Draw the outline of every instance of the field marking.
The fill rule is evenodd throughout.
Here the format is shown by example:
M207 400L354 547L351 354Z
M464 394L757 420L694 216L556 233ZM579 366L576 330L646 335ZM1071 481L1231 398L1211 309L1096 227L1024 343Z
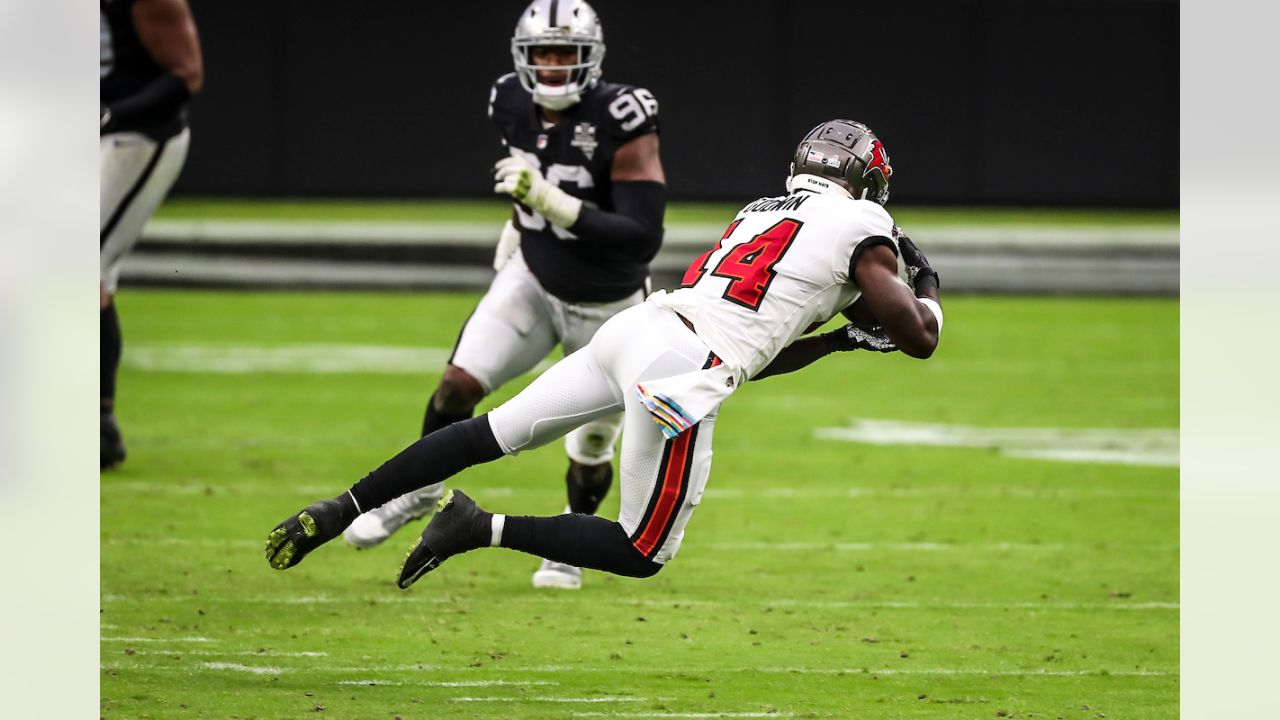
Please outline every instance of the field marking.
M1175 486L1166 491L1144 490L1123 490L1107 488L1044 488L1029 486L968 487L964 486L931 486L915 488L825 487L808 488L782 487L755 488L708 487L704 493L708 498L753 500L766 499L813 499L885 497L889 498L1022 499L1064 500L1069 499L1178 499L1179 491ZM267 495L297 494L312 496L333 495L335 486L305 485L278 485L238 482L228 484L164 482L139 480L114 482L107 480L100 484L100 492L108 492L183 495L227 495L235 493L261 493ZM466 489L469 495L488 498L563 495L563 488L532 483L525 487L479 487Z
M251 666L238 663L214 662L205 662L200 664L200 668L208 670L226 670L238 672L246 672L254 674L270 674L275 675L282 674L286 670L270 666Z
M293 344L276 346L239 344L220 345L189 343L169 344L136 344L125 347L123 362L125 366L144 372L168 372L234 374L280 373L326 374L361 373L384 374L439 373L451 356L452 348L345 344ZM545 360L528 372L539 373L550 367L553 361Z
M1139 611L1180 610L1180 603L1165 601L1133 602L1096 602L1050 601L1001 603L954 601L913 601L815 600L784 598L757 598L729 603L702 600L664 599L598 598L594 601L602 605L653 607L677 606L718 608L727 605L739 607L745 602L764 607L824 608L930 610L1041 610L1045 611L1114 610ZM110 602L140 604L167 601L190 603L221 603L254 605L341 604L456 604L464 601L455 596L442 596L419 597L398 595L383 597L366 596L354 597L266 598L262 597L186 597L158 598L123 596L113 596ZM562 603L562 599L545 595L529 595L521 600L530 603ZM126 639L145 642L166 642L139 638ZM114 641L120 638L101 638Z
M611 713L597 712L573 712L571 717L666 718L689 718L693 719L708 718L787 718L794 717L794 713L784 712L729 712L615 712Z
M943 552L952 551L975 552L1003 552L1007 551L1024 552L1044 551L1049 552L1100 550L1112 551L1108 548L1086 544L1040 543L1007 543L966 544L919 542L893 543L875 543L871 542L841 543L800 542L790 543L747 542L713 543L706 546L713 550L799 552L831 551L851 552L888 551L923 552ZM1175 552L1180 549L1178 545L1139 545L1125 544L1124 551L1141 550L1159 552Z
M204 637L155 638L139 637L100 637L100 641L105 642L137 642L144 643L148 642L165 643L215 643L219 641Z
M757 541L710 543L702 545L704 549L729 552L820 552L825 551L848 552L876 552L880 551L933 553L958 551L963 552L1067 552L1112 551L1111 547L1097 544L1065 543L1018 543L1010 542L965 544L959 543L909 542L800 542L774 543ZM264 541L232 538L124 537L111 537L100 541L104 545L152 545L227 548L261 548ZM1124 545L1125 551L1178 552L1181 546L1173 544L1132 545ZM289 601L296 604L325 601L300 596Z
M199 656L228 657L232 656L274 658L299 657L312 658L329 656L328 652L308 651L221 651L199 650L171 650L167 651L155 650L133 650L131 655L148 655L167 656L178 654L185 656Z
M497 680L453 681L429 681L407 682L371 679L367 680L339 680L336 684L346 686L413 686L450 688L493 687L505 687L558 686L560 682L535 680L523 681Z
M879 445L907 445L996 449L1006 456L1066 462L1083 462L1177 467L1179 463L1179 431L1175 429L1041 428L984 428L962 425L951 425L853 418L847 427L816 428L814 432L816 438Z
M695 672L703 674L728 674L751 673L811 675L899 675L946 676L1073 677L1179 677L1180 670L1113 670L1105 668L1073 670L1010 668L883 668L861 667L821 668L784 666L762 667L749 666L721 668L699 667ZM348 667L328 667L309 665L304 668L278 668L263 666L248 666L235 663L207 663L200 663L200 669L266 673L305 672L312 675L342 673L446 672L450 673L493 672L493 668L447 667L428 665L403 665ZM545 665L521 667L504 667L501 672L507 676L521 673L538 674L555 674L612 673L617 669L592 666ZM190 668L142 663L118 664L102 664L103 669L122 670L145 670L167 672L190 672ZM627 672L664 675L671 674L670 666L628 667ZM396 682L376 680L372 682Z
M491 697L465 697L450 698L448 702L477 702L510 703L535 702L584 704L609 703L649 702L654 700L648 698L634 697L608 697L580 698L545 696L524 697L526 696L506 697L495 696Z

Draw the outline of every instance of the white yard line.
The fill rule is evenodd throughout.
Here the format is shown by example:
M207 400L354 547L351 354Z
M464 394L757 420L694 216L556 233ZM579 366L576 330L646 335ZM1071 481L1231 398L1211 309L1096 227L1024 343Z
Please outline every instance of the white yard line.
M845 427L816 428L814 436L824 439L876 445L905 445L996 449L1006 456L1058 461L1145 465L1175 467L1179 466L1179 431L1174 429L1078 428L985 428L962 425L952 425L855 418Z
M328 657L328 652L306 651L289 652L285 651L219 651L184 649L182 650L133 650L131 655L149 655L168 656L178 654L185 656L227 657L292 658L296 657L305 658Z
M1154 669L1115 670L1106 668L1074 670L1038 668L889 668L855 667L820 668L797 666L748 666L720 668L700 667L695 671L704 674L786 674L823 676L856 675L967 676L1052 677L1089 677L1094 676L1133 677L1179 677L1179 671ZM493 668L450 667L418 665L365 666L361 667L327 667L311 664L303 668L279 668L267 666L250 666L237 663L202 662L196 667L208 670L227 670L265 674L286 672L293 670L316 674L398 673L403 672L475 673L493 672ZM590 665L575 666L548 665L521 667L504 667L501 672L508 677L519 674L563 674L612 673L617 669ZM156 665L144 663L112 663L101 666L107 669L128 669L170 672L190 672L190 668L171 665ZM628 667L627 672L665 675L671 672L670 666ZM398 681L370 679L341 683L345 685L360 683L390 684ZM467 685L443 684L439 687L468 687ZM499 683L517 684L504 678Z
M493 697L464 697L450 698L448 702L520 703L529 702L586 704L605 703L617 703L650 702L651 698L627 697L601 697L583 698L544 696L521 696L505 697L495 696Z
M339 680L336 684L346 686L404 686L452 688L493 687L507 687L558 686L560 682L534 680L522 681L500 680L450 681L423 681L407 682L372 679L360 679L358 680Z
M1179 611L1181 603L1165 601L1127 602L1099 602L1043 601L1002 603L937 600L933 601L821 600L764 597L730 603L684 600L677 598L644 600L599 598L595 602L607 606L669 607L673 606L718 608L728 604L739 608L744 601L761 607L836 608L879 610L983 610L997 611L1020 610L1049 611L1108 610L1129 611ZM385 596L285 598L223 597L185 597L161 598L114 596L111 602L145 604L163 600L187 603L222 603L256 605L335 604L455 604L463 601L454 596L421 598L410 596ZM104 638L103 642L218 642L210 639L169 640L142 638ZM532 603L561 603L561 599L544 595L529 595L521 602Z
M872 487L765 487L756 488L710 487L704 493L709 498L724 500L800 499L922 498L1059 500L1082 499L1160 499L1175 500L1180 496L1176 484L1165 491L1153 490L1121 490L1109 488L1064 488L1002 485L987 487L974 486ZM100 493L133 493L179 495L193 495L259 493L268 495L295 494L320 496L334 493L334 486L310 485L284 485L238 481L226 484L155 481L113 481L108 479L100 484ZM487 498L540 496L563 493L563 488L532 482L526 487L486 487L466 488L470 495ZM282 442L270 446L283 448L292 446ZM209 447L215 443L205 443L199 447ZM178 445L166 442L166 448ZM197 447L183 443L181 447ZM790 478L779 482L792 482Z
M200 667L207 670L225 670L239 672L246 672L254 674L265 674L276 675L281 674L286 671L284 669L268 666L251 666L238 663L212 662L205 662L200 664Z
M337 344L299 344L279 345L136 344L126 347L122 358L125 365L141 371L234 374L281 373L321 374L362 373L414 374L440 371L451 355L451 348ZM531 371L537 373L547 369L553 362L543 361Z
M691 718L695 719L704 718L787 718L794 717L794 714L787 712L726 712L614 712L610 713L602 712L573 712L571 717L606 717L629 718Z
M204 637L155 638L147 637L101 637L99 641L106 642L154 643L215 643L219 641Z

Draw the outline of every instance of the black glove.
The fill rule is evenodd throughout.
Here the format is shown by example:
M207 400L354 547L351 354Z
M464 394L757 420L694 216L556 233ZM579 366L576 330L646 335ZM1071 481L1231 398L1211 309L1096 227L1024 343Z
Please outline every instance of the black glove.
M884 353L898 351L897 346L878 325L871 329L864 329L851 323L843 327L831 332L822 335L830 352L844 352L856 350L867 350Z
M909 284L918 294L926 278L932 278L932 288L937 289L940 285L939 275L931 266L923 253L907 235L900 234L900 230L895 228L901 257L907 270Z

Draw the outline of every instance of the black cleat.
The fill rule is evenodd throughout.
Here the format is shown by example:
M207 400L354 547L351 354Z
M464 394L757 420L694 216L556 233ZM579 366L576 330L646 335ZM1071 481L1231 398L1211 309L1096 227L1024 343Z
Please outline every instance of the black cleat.
M275 527L268 536L265 551L266 558L273 569L284 570L298 564L308 554L325 543L339 536L358 514L344 495L333 499L315 502Z
M481 509L463 492L451 489L439 500L436 513L410 551L402 567L397 584L401 589L407 589L422 576L438 567L444 560L452 556L489 545L492 537L491 514Z
M119 427L112 412L103 411L101 415L100 448L100 469L105 470L117 466L125 460L126 452Z

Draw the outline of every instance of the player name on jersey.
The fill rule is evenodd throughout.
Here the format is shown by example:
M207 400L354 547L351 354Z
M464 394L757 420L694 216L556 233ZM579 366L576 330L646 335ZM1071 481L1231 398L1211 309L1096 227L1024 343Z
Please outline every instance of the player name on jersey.
M798 193L790 196L774 198L764 198L753 202L742 209L742 213L752 212L792 211L800 208L811 195Z

